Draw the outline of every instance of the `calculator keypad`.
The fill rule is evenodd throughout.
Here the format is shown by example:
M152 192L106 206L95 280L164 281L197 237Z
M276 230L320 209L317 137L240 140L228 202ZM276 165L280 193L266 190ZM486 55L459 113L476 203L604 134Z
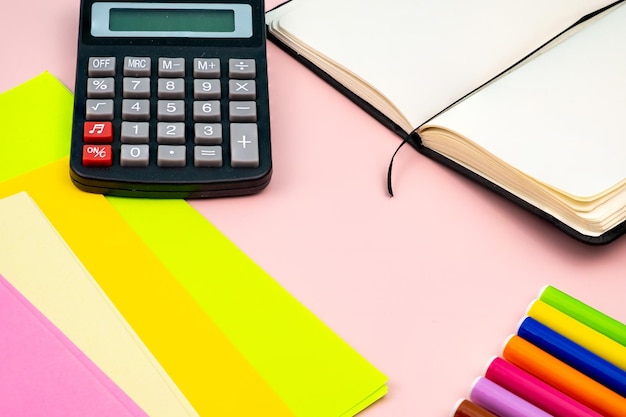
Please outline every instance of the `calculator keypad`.
M220 168L227 160L232 168L254 168L259 166L259 159L256 92L256 60L246 58L229 59L225 64L228 71L221 71L222 62L216 58L193 58L125 56L119 68L115 57L89 57L85 108L84 141L82 163L86 166L112 166L118 164L123 167L146 167L153 163L162 168L193 166L201 168ZM229 138L224 138L224 131L230 132ZM118 116L122 123L113 123Z

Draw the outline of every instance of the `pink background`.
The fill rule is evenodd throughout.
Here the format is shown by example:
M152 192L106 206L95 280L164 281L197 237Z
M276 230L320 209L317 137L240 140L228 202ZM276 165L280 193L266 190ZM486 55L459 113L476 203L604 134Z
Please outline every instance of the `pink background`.
M528 304L545 284L554 285L622 321L626 321L625 237L603 247L592 247L576 242L550 225L406 147L397 157L394 172L394 199L386 195L386 171L391 156L400 142L398 138L271 43L268 52L270 84L274 173L270 186L260 194L252 197L199 201L192 204L280 283L389 377L389 395L362 413L364 417L448 416L456 400L467 395L472 380L483 372L488 360L499 352L506 337L514 331ZM23 0L4 3L0 10L1 57L0 92L9 89L48 69L73 90L79 0ZM281 1L267 0L268 9Z

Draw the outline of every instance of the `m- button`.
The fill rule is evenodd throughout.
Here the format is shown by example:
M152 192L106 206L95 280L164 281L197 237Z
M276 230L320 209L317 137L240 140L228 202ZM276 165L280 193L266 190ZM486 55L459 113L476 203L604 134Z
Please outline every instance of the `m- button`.
M158 72L159 76L164 77L185 77L185 58L159 58L158 65Z
M151 59L148 57L133 57L129 56L124 59L123 75L128 76L132 76L136 77L141 76L151 76Z

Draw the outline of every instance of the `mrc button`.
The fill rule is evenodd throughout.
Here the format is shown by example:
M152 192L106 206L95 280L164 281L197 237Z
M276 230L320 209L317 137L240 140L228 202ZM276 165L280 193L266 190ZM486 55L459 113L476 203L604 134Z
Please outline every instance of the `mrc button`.
M151 76L151 58L147 57L136 57L128 56L124 58L123 74L126 76Z

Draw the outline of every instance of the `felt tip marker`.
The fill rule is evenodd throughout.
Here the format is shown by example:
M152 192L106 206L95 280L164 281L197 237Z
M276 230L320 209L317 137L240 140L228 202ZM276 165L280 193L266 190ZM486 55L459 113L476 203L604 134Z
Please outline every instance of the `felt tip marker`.
M616 342L610 338L598 332L565 314L553 307L540 300L537 300L533 302L528 310L527 315L533 318L560 334L618 367L626 372L626 347Z
M540 293L539 299L549 305L580 322L617 342L626 347L626 324L622 323L558 289L552 286L546 286Z
M452 412L451 417L499 417L494 414L467 399L463 399L458 401Z
M549 328L531 317L526 317L518 329L518 335L551 355L591 378L604 385L626 398L626 372L590 351Z
M479 377L473 384L470 394L470 400L475 403L500 417L552 417L548 413L517 396L491 381L483 377Z
M567 395L606 417L624 417L626 408L626 399L620 395L561 361L527 341L516 335L508 339L503 350L503 358Z
M503 388L547 412L555 417L602 417L602 415L573 399L537 378L501 358L494 358L489 365L485 374L485 377Z

